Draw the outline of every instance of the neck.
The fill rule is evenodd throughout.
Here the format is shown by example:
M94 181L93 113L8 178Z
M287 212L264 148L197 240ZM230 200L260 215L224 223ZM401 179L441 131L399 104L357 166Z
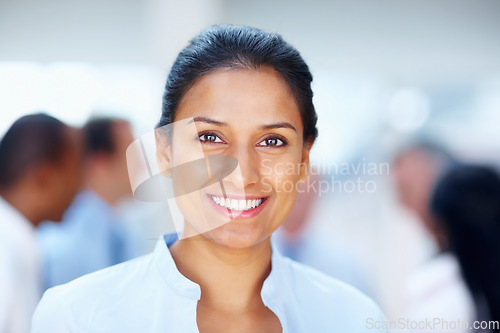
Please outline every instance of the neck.
M104 201L113 207L118 201L114 192L114 187L105 179L99 179L88 177L85 182L86 187L90 188L93 191Z
M180 240L173 244L170 249L175 262L179 270L184 276L200 285L202 293L200 302L204 305L224 311L233 312L244 311L262 304L260 293L263 282L269 274L271 269L271 247L269 238L250 248L240 249L230 249L209 240L203 234Z

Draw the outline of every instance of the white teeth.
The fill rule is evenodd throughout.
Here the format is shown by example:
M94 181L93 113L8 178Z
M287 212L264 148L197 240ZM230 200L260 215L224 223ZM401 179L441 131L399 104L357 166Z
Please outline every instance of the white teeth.
M251 209L259 206L263 201L263 199L245 200L228 199L224 197L210 196L211 199L217 204L228 209L242 211Z
M239 200L238 203L238 210L245 210L246 208L246 200Z

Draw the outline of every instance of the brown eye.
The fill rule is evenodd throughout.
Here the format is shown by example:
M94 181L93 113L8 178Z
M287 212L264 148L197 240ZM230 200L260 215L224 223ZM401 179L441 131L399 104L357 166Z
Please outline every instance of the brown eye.
M199 135L199 140L203 143L223 143L223 142L217 135L209 133L207 133Z
M286 145L286 141L282 139L275 137L269 137L271 138L267 138L260 143L259 146L268 147L280 147Z
M275 138L271 139L266 139L266 144L269 146L277 146L278 144L278 139L274 139Z

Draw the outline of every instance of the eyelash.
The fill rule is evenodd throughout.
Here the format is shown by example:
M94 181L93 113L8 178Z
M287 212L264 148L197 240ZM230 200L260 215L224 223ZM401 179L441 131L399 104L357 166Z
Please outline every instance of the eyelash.
M280 148L285 147L288 143L288 141L284 138L281 136L275 135L271 135L260 142L264 142L268 140L276 140L281 141L281 144L272 146L270 145L262 146L258 145L261 147L266 147L271 148L269 147L276 148Z
M288 143L288 142L284 137L277 135L272 135L268 137L267 137L260 142L258 146L261 147L276 148L280 148L285 147ZM213 132L203 132L198 134L197 138L201 143L206 144L216 144L227 143L219 137L220 136ZM281 144L275 145L276 146L266 145L260 145L261 142L264 142L271 139L281 141ZM213 136L215 137L215 141L207 141L202 139L203 137L207 137L209 136ZM219 142L216 141L219 140Z
M197 139L201 142L207 144L216 144L225 143L216 133L212 132L203 132L198 134ZM213 136L217 139L221 141L219 142L218 142L202 140L202 136L203 138L205 136Z

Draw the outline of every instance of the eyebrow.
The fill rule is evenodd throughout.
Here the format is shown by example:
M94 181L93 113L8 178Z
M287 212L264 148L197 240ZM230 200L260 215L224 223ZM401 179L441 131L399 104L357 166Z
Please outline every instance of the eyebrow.
M227 123L223 122L204 117L194 117L194 118L187 123L190 124L188 123L199 122L203 122L219 126L223 126L225 127L229 126Z
M227 123L215 120L210 118L204 117L194 117L194 118L187 123L190 124L188 123L198 122L202 122L215 125L218 126L227 127L230 125ZM289 123L287 122L281 122L279 123L266 125L262 125L260 128L263 130L275 129L280 128L288 128L297 131L295 127Z
M261 129L267 130L270 129L283 128L287 128L297 131L295 127L289 123L287 122L282 122L274 124L266 125L261 126Z

